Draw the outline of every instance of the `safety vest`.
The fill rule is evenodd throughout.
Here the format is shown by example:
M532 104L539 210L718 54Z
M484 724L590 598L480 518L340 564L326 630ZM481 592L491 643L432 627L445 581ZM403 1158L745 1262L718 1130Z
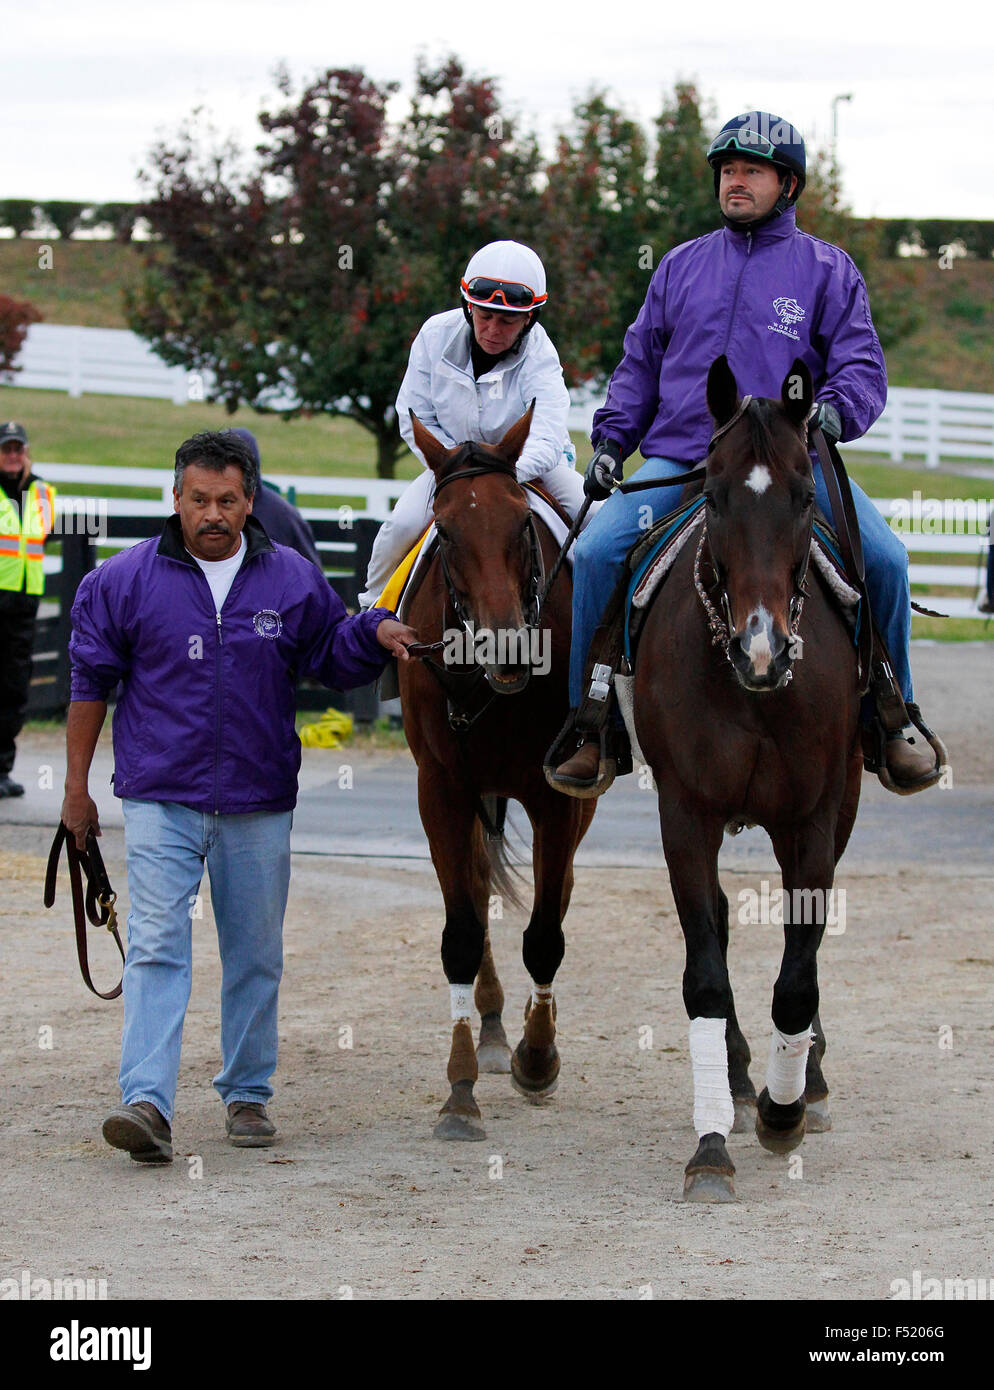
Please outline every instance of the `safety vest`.
M56 490L44 481L34 480L22 498L20 516L16 503L0 489L0 590L42 595L44 589L43 554L45 538L53 531Z

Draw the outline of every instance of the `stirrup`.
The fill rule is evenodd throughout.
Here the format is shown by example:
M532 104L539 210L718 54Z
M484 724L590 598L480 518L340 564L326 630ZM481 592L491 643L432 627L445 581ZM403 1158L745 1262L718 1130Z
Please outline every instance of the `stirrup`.
M905 706L911 723L922 735L935 753L936 761L933 771L910 785L894 781L886 764L887 732L879 717L875 717L869 726L864 728L862 734L865 770L875 773L882 785L891 792L904 796L914 794L936 785L949 771L948 756L944 743L925 723L918 705L907 701Z
M572 711L566 723L546 756L543 769L547 783L556 790L579 799L591 799L601 796L613 783L615 777L632 771L632 761L626 732L606 725L586 736L579 730L575 722L576 711ZM560 765L581 747L595 738L599 741L600 749L597 775L592 781L582 782L560 778L557 771Z

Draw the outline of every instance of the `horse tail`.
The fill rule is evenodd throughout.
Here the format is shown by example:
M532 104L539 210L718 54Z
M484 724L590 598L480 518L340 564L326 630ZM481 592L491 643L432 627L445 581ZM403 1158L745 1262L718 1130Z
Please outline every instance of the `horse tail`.
M524 904L518 890L523 878L517 868L518 861L511 854L504 835L505 818L507 799L488 796L482 798L481 814L478 810L479 823L483 832L483 841L489 865L491 886L504 902L517 909L523 909Z

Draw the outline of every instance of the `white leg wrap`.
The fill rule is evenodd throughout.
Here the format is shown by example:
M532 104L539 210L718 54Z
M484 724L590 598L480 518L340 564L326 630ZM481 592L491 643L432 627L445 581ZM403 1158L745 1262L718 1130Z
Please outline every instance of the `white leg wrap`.
M472 1016L474 985L470 984L450 984L451 1017L453 1021L470 1020Z
M532 983L531 999L533 1006L545 1003L551 1004L553 997L553 986L539 986Z
M767 1089L772 1100L781 1105L793 1104L804 1092L807 1055L815 1036L810 1027L795 1035L784 1034L774 1025L772 1030L769 1062L767 1072Z
M716 1132L727 1138L734 1122L734 1107L729 1086L725 1020L699 1017L690 1021L689 1032L694 1088L694 1126L699 1137Z

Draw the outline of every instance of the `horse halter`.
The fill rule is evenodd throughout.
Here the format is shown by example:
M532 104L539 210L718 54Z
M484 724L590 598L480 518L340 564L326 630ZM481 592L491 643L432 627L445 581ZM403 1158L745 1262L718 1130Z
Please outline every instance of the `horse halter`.
M720 587L720 599L724 614L724 618L716 610L701 579L701 564L705 540L709 543L707 510L695 556L693 573L694 585L708 620L712 645L723 648L726 659L731 660L729 650L732 634L731 608L726 586L722 581L712 555L712 588ZM803 560L794 575L794 591L789 601L788 632L791 639L796 641L805 598L809 592L805 586L812 542L814 511L813 506L810 510ZM711 454L715 446L747 413L754 399L750 394L742 398L733 416L713 432L706 454ZM787 684L793 679L793 670L789 666L781 683ZM807 421L803 427L804 441L807 445Z
M532 511L529 506L527 517L530 553L528 586L524 607L524 626L529 629L538 628L545 571L541 547ZM467 460L475 458L481 461L465 468L461 466L436 483L435 496L450 483L488 474L502 474L517 483L516 472L513 465L509 466L497 462L468 444L465 456ZM451 576L446 553L446 543L437 531L440 561L449 601L459 622L468 630L472 630L473 619L465 610Z

